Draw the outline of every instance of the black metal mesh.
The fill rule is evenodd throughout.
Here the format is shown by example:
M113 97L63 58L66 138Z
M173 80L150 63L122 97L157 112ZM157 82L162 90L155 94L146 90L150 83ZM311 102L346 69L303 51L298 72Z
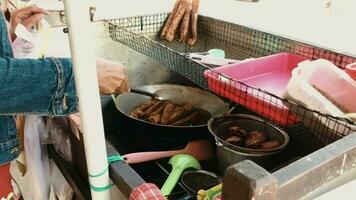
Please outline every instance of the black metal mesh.
M318 145L325 145L335 141L351 133L351 127L355 125L353 122L347 120L334 117L310 110L302 106L286 100L265 91L261 89L252 87L244 83L221 74L208 66L200 64L185 57L183 54L191 52L205 52L210 49L217 48L225 49L226 57L239 60L250 58L255 58L282 52L290 52L311 59L325 58L343 69L348 64L356 61L356 58L351 57L284 38L249 28L226 22L203 16L199 16L198 27L198 42L192 47L177 41L168 42L159 38L160 31L163 26L168 14L158 14L156 15L144 16L113 20L109 21L109 31L110 37L114 40L122 43L137 51L149 56L170 69L179 73L199 86L203 88L211 91L243 106L249 110L262 116L270 122L278 124L288 130L292 127L294 132L307 133L314 142Z

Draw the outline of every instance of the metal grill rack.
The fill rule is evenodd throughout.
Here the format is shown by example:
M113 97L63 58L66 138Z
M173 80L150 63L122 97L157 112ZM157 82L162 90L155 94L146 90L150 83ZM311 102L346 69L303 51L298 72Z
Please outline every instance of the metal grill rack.
M119 19L109 21L109 34L112 39L126 45L131 48L152 58L172 70L177 72L202 88L213 92L220 96L230 99L239 99L242 106L255 113L265 112L266 116L262 116L269 121L278 124L287 130L293 130L294 133L299 134L308 135L308 139L313 141L315 146L323 146L331 143L355 131L356 124L346 119L338 118L305 108L304 106L289 101L267 92L259 88L252 87L244 83L226 76L214 70L214 68L200 64L186 57L185 54L192 52L205 52L210 49L217 48L225 49L226 57L233 59L242 60L249 58L256 58L282 52L288 52L303 56L309 59L316 59L321 58L329 60L342 69L348 64L356 61L356 58L288 39L242 26L235 24L203 16L199 16L198 25L198 41L193 47L180 43L176 40L170 43L159 38L160 31L166 20L168 13ZM218 81L214 81L205 77L208 74L218 77Z

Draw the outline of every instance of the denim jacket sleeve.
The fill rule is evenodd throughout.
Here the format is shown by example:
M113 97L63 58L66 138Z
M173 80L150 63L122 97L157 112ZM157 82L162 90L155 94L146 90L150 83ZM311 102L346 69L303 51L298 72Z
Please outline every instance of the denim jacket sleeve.
M0 60L0 111L0 115L17 115L36 114L50 116L63 116L77 111L77 100L74 77L72 70L72 65L70 59L58 58L34 59L19 59L2 57Z

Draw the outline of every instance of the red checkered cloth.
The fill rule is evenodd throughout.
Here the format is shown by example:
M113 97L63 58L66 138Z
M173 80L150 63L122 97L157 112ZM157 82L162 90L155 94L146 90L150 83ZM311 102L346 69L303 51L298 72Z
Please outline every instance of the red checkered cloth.
M137 187L131 192L129 200L167 200L162 194L160 190L156 185L150 183L146 183Z
M213 199L216 200L222 200L222 198L221 194L217 196Z

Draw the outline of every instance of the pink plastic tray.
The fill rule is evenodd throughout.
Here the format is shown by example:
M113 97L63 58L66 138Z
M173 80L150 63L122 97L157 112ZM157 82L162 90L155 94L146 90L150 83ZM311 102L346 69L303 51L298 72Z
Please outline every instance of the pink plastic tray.
M250 86L264 90L279 97L283 95L287 85L291 77L291 71L301 62L307 60L307 58L292 54L286 53L281 53L273 55L259 58L241 63L219 67L212 70L205 71L205 76L208 80L208 85L213 91L242 105L257 113L282 125L288 125L296 123L298 121L297 116L291 113L281 100L270 95L248 87ZM229 80L219 74L221 74L233 79ZM232 80L234 80L247 84L245 85Z

